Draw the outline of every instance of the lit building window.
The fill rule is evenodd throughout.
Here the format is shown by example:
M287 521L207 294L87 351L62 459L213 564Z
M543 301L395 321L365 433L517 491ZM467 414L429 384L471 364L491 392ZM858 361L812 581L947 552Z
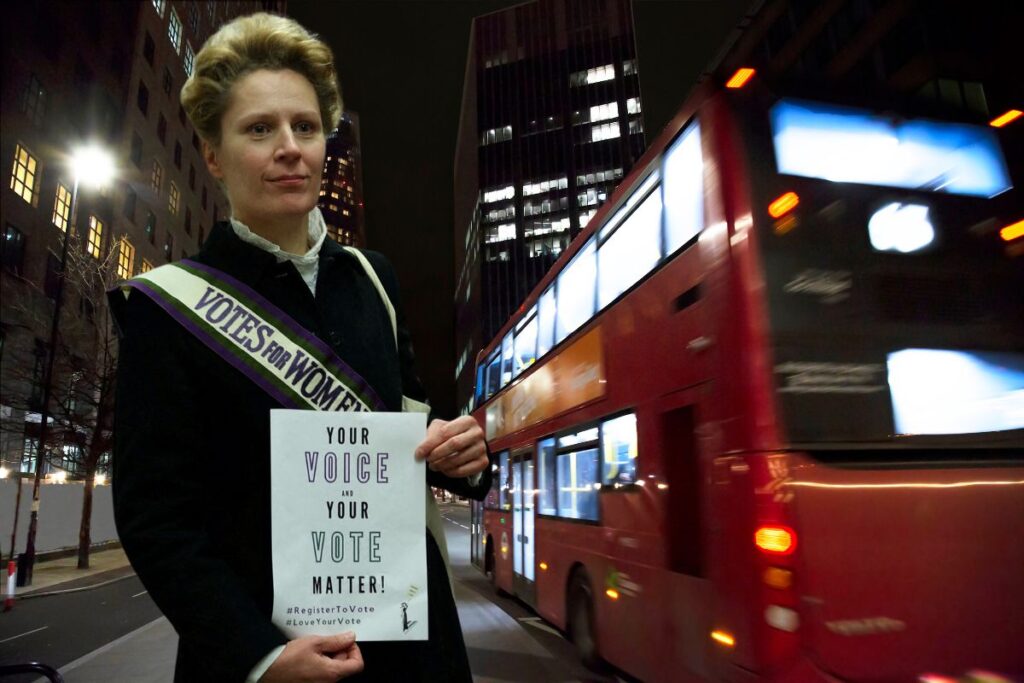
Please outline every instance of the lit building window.
M172 7L170 15L170 19L168 27L168 33L172 46L176 53L180 54L181 50L182 34L182 24L175 10Z
M601 203L607 198L607 193L603 190L599 188L589 188L577 195L578 205L582 207L591 206Z
M635 98L629 98L626 103L627 111L628 114L637 114L641 113L641 107L639 98L633 97Z
M162 184L162 176L163 174L162 167L158 161L154 160L151 175L151 185L155 193L159 196Z
M615 79L615 71L614 64L607 64L605 65L596 67L576 72L570 75L570 86L577 86L606 81Z
M153 265L148 260L143 258L140 267L139 272L143 273L153 270Z
M41 124L45 114L46 92L33 72L30 77L22 94L21 109L37 125Z
M131 244L127 237L122 237L120 241L118 257L117 272L118 277L122 279L127 279L132 277L135 252L134 248Z
M349 216L351 215L349 211L347 209L343 209L341 213L345 216Z
M512 138L512 125L508 125L503 127L488 129L490 130L485 131L481 137L481 144L486 145L509 140Z
M158 15L162 18L164 14L166 7L166 0L152 0L155 9Z
M58 184L55 201L53 216L53 222L62 232L66 232L69 221L71 197L69 190L62 184Z
M637 64L635 59L631 59L623 62L622 65L624 75L629 75L637 73Z
M509 240L514 240L516 235L515 223L507 223L488 227L486 232L485 241L489 243L499 242Z
M86 246L87 253L97 259L101 258L104 226L103 222L94 215L89 215L89 227Z
M524 196L528 196L542 193L557 189L567 189L567 177L563 177L524 185L522 189Z
M623 176L623 169L619 167L620 168L610 169L582 174L577 175L577 184L578 186L595 184L618 179Z
M593 217L596 213L597 209L592 209L580 215L579 219L580 227L581 229L585 227Z
M619 124L616 122L594 126L591 130L591 141L593 142L620 137Z
M590 107L590 121L594 122L618 118L618 105L616 101L604 104Z
M34 204L35 198L35 189L37 169L38 164L36 158L29 153L22 145L16 144L15 154L10 183L10 188L20 197L30 204Z
M186 42L185 46L184 65L185 72L188 77L192 75L194 63L194 58L195 56L191 45Z
M643 131L642 121L638 118L639 119L633 119L629 121L629 134L635 134L642 133Z
M508 199L512 199L514 196L514 186L510 185L505 187L484 192L484 197L483 202L488 203Z
M173 180L170 184L169 197L169 202L168 206L169 210L173 215L177 215L179 207L179 202L180 196L179 191Z
M340 199L340 197L339 193L335 192L331 192L330 194L331 198L336 199Z

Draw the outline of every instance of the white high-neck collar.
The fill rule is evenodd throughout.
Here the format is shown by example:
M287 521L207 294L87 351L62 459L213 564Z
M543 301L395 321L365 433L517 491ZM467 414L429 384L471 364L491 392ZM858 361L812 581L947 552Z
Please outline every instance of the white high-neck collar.
M308 215L308 242L311 246L305 254L296 254L282 250L280 246L255 233L246 225L232 216L230 222L235 233L240 239L272 254L281 262L288 260L294 262L296 266L307 266L318 262L320 249L326 236L326 226L319 207L314 207Z

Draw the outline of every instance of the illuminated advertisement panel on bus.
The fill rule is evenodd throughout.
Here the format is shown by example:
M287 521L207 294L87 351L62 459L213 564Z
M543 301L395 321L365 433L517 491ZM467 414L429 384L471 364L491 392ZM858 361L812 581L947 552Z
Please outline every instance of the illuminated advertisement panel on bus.
M488 440L496 439L567 411L604 395L606 383L602 351L601 327L589 331L547 362L538 367L525 378L511 387L488 406L486 412L486 436Z

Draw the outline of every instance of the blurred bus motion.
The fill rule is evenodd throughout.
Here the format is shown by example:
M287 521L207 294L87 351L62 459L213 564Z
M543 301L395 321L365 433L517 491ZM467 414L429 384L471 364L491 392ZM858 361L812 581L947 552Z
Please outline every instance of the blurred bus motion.
M644 681L723 680L937 680L1024 675L1024 241L1019 190L1013 188L998 130L981 121L968 123L768 92L755 78L735 89L702 85L477 361L476 411L497 461L495 487L484 504L474 506L473 557L498 589L515 595L569 635L588 664L607 662Z

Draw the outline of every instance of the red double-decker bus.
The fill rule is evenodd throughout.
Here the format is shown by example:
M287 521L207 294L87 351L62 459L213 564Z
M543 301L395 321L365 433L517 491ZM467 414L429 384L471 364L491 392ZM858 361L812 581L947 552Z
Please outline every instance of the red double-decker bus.
M727 680L926 680L1024 672L1024 247L1020 194L1013 186L998 131L986 125L773 94L754 83L737 92L709 85L691 98L478 360L476 411L497 461L496 484L484 506L474 509L473 558L500 589L517 596L572 639L586 662L605 661L644 681Z

